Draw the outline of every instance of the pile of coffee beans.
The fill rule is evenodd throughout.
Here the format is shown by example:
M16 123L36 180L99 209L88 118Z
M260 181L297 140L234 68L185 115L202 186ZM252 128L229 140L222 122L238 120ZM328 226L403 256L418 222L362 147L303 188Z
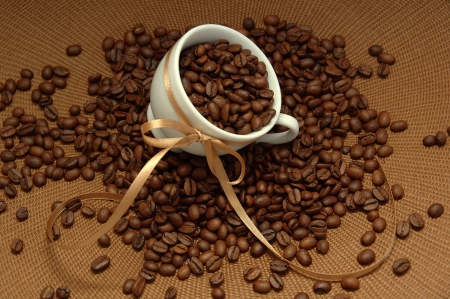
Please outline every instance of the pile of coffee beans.
M368 52L370 56L376 57L379 64L377 69L377 73L379 77L384 78L388 76L390 72L390 66L394 64L395 62L395 58L392 54L385 53L383 47L379 45L373 45L369 47ZM372 70L369 65L370 71L371 72L373 71ZM359 73L359 69L358 67L358 71Z
M270 107L273 101L273 91L269 88L265 63L261 61L247 49L243 49L241 44L229 44L228 40L220 39L212 43L206 42L183 51L180 57L180 76L183 87L191 102L200 114L215 126L228 132L242 135L261 130L272 118L275 114L275 110Z
M327 254L332 245L327 240L328 231L339 227L347 212L363 212L372 224L372 229L361 236L362 246L370 247L386 227L386 221L378 212L379 207L388 201L390 195L384 187L386 180L377 158L388 158L395 151L388 144L388 131L399 132L407 130L406 120L392 121L388 112L370 108L368 99L353 85L356 76L366 77L371 71L365 66L354 67L346 56L344 36L336 35L329 39L318 39L309 26L290 23L274 15L264 17L264 27L258 28L252 19L245 18L239 31L261 48L274 68L282 91L282 112L296 118L300 129L297 137L290 143L279 145L263 143L249 145L239 151L245 162L245 177L234 189L247 214L269 242L278 244L283 250L283 256L306 267L313 263L309 250L315 250L320 254ZM52 110L54 88L64 88L70 71L62 67L45 66L40 74L44 80L30 97L42 107L48 120L57 124L53 128L47 120L26 113L23 108L12 109L12 116L4 120L0 133L6 148L0 155L2 163L0 185L8 198L14 198L20 191L29 192L35 187L43 187L50 179L71 181L80 178L90 181L100 172L107 192L125 194L141 169L159 151L144 143L139 129L145 122L151 84L157 65L170 48L182 35L181 31L158 27L151 33L141 24L137 24L118 39L106 36L101 46L113 73L110 78L95 73L88 77L88 94L93 97L81 106L71 106L66 117ZM238 262L241 254L248 252L257 259L268 250L247 228L228 203L217 178L210 172L205 158L183 152L179 154L169 153L160 161L139 192L134 203L113 228L114 234L135 251L144 250L144 261L135 278L127 279L123 285L123 293L141 296L147 284L154 282L157 276L176 276L181 280L211 272L212 298L225 298L225 293L220 286L225 279L221 269L223 257L232 263ZM261 92L267 90L267 84L255 85L265 80L264 66L250 58L251 54L242 49L233 59L247 59L247 72L230 73L232 46L223 41L198 46L185 56L200 68L196 61L206 55L207 59L197 73L198 81L190 81L193 95L204 88L203 99L209 114L220 97L227 96L231 109L233 94L242 99L238 113L255 113L252 103L243 107L245 97L239 89L250 92L247 98L267 109L271 101L262 97ZM278 259L270 263L271 274L267 280L259 279L261 270L257 265L244 270L244 280L252 284L254 292L265 293L283 288L283 276L289 269L288 264ZM78 215L105 223L118 206L97 208L76 198L67 202L59 220L64 228L72 227ZM401 220L395 229L398 237L407 237L410 226L418 230L425 224L420 214L412 213L407 221ZM237 179L241 171L239 162L234 156L220 156L229 180ZM3 108L10 104L16 88L15 80L9 79L0 88ZM218 81L207 79L211 72L203 71L209 61L221 61L218 78L222 79L223 96ZM355 255L355 262L368 266L376 260L375 252L369 247ZM92 261L91 270L95 273L107 271L111 262L109 256L103 255ZM353 276L341 279L341 287L346 290L358 290L359 280ZM316 293L329 293L332 285L326 281L316 281L311 290ZM372 47L381 63L389 66L396 58ZM432 204L427 213L432 219L441 216L445 208L440 204ZM394 273L406 273L409 262L402 261L395 264ZM401 199L405 192L400 185L392 185L394 199ZM56 291L57 298L69 298L70 289L60 286ZM97 241L100 247L110 247L111 237L105 234ZM67 56L76 56L82 52L77 45L66 48ZM357 135L357 143L351 146L344 145L345 138L350 134ZM28 218L27 208L20 208L16 214L19 222ZM373 188L363 188L365 173L372 177ZM72 145L79 155L67 157L63 149ZM60 238L60 227L56 222L53 227L53 240ZM218 126L232 123L219 112ZM40 297L53 296L53 288L46 286ZM14 240L11 249L20 252L23 241ZM171 298L176 297L176 289L169 288L164 296ZM186 69L182 77L186 89L190 75ZM33 73L23 69L22 77L31 80ZM0 200L0 214L7 209L6 200ZM209 51L221 55L211 60L207 57ZM84 114L93 114L95 121L91 124ZM24 166L18 169L16 159L24 159ZM281 132L288 129L277 125L272 131ZM294 298L309 298L306 293L300 292ZM52 211L63 202L57 201L50 206ZM254 117L243 120L252 127ZM348 294L338 294L333 298L349 298ZM221 78L224 72L230 78ZM243 79L253 73L253 78ZM387 74L385 65L382 74Z

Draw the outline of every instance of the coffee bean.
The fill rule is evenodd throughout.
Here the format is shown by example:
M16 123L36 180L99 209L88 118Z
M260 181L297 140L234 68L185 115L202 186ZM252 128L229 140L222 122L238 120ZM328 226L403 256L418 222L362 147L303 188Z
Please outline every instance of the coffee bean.
M49 286L47 286L41 291L40 295L40 299L53 299L54 297L55 292L53 287Z
M66 48L66 53L67 55L72 57L77 56L82 53L82 47L79 45L71 45Z
M302 292L298 293L297 293L294 298L295 299L309 299L309 297L306 293Z
M385 63L389 65L391 65L395 63L395 57L393 55L385 53L381 53L377 55L377 61L380 63Z
M176 297L177 293L177 289L173 286L169 286L166 290L164 295L164 299L174 299Z
M436 145L436 137L433 135L428 135L424 137L422 141L423 145L427 147L431 147L435 145Z
M19 239L14 239L11 244L11 252L15 254L18 254L23 250L24 244L23 240Z
M16 85L18 90L23 91L27 91L31 89L31 80L27 78L22 78L18 80Z
M368 51L370 56L376 57L380 54L383 53L383 49L382 46L378 45L373 45L369 47Z
M174 276L176 272L176 267L172 264L161 264L158 270L160 275L163 276ZM203 268L203 265L202 266Z
M132 292L132 288L135 281L134 279L127 279L124 283L122 287L122 292L126 295L130 295Z
M215 299L221 299L225 298L225 291L219 287L216 287L212 289L211 294L212 298Z
M373 250L369 249L364 249L358 254L357 259L358 263L362 265L368 265L374 262L375 258L375 254Z
M266 294L270 292L272 286L271 285L269 281L258 280L253 282L253 291L257 293L264 294Z
M192 257L188 259L188 265L192 273L199 275L203 274L204 268L203 270L203 265L199 259L195 257Z
M261 270L259 266L249 266L243 271L244 279L247 281L253 281L257 279L258 279L261 274Z
M403 131L407 129L407 122L403 120L398 120L400 121L395 121L391 123L390 128L391 131L394 132L399 132Z
M399 276L405 274L410 268L410 261L406 258L400 258L396 260L395 260L392 266L392 267L394 274L399 275Z
M105 248L110 246L110 241L111 243L109 236L105 234L106 235L102 235L98 240L98 243L100 246Z
M442 204L438 203L433 203L435 204L430 205L427 211L429 217L433 218L437 218L441 216L443 214L444 210L444 208Z
M211 276L209 281L210 281L211 286L217 286L221 285L224 281L224 276L222 272L216 272Z
M360 284L358 278L353 276L344 276L343 278L342 276L340 283L341 287L345 290L353 291L359 289Z
M435 139L437 147L438 146L444 146L446 144L447 140L447 138L444 132L442 131L438 131L436 134Z
M291 259L296 255L297 251L297 249L295 245L293 244L289 244L283 251L283 252L282 256L286 259L290 260Z
M269 277L269 281L273 289L274 289L277 291L279 291L283 289L284 284L283 280L280 275L279 275L275 273L271 273Z
M307 250L303 249L299 249L296 254L296 258L299 263L303 266L308 266L312 264L312 260L311 256Z
M365 77L369 77L371 76L373 71L371 67L369 65L365 64L360 64L357 69L358 73L362 76Z
M146 284L146 280L141 276L139 276L134 282L132 288L132 292L134 296L139 297L142 295L145 289Z
M285 262L281 260L277 259L270 261L270 268L272 272L282 274L288 272L289 268L288 264Z
M56 297L60 299L66 299L70 297L70 289L66 286L59 286L56 290Z
M410 227L409 221L398 220L396 226L396 233L397 237L404 239L405 238L409 235Z
M101 272L105 270L109 267L110 263L110 259L108 256L104 255L101 256L97 258L92 262L90 267L93 272L96 273Z
M66 210L71 210L69 211L75 212L77 211L81 208L82 204L80 199L78 198L73 198L71 199L65 203L65 206Z
M391 191L394 199L398 200L403 198L404 196L404 190L402 186L397 184L394 184L393 186L392 184Z
M19 208L16 212L16 217L18 221L26 221L24 220L28 219L28 209L26 207L23 207Z
M67 210L61 213L61 223L65 228L69 228L69 227L73 226L73 225L75 221L74 214L72 211L68 210Z
M424 220L421 215L420 215L416 213L413 213L409 215L409 221L412 228L416 230L421 230L424 226Z
M206 263L206 268L208 272L214 272L221 268L222 262L222 260L219 256L215 255L216 256L212 256Z
M373 230L378 233L382 233L386 228L386 220L383 218L381 217L377 217L379 218L374 219L372 225Z
M230 262L235 262L239 259L240 253L240 249L236 246L232 246L228 249L227 253L227 257Z
M317 242L316 249L317 253L322 254L326 254L328 252L329 248L329 244L327 240L320 240Z
M3 200L0 200L0 214L6 211L7 207L7 203Z
M351 299L351 296L349 294L339 293L337 294L336 294L331 298L334 299Z
M111 213L110 209L106 207L103 207L99 209L97 213L97 221L100 223L105 223L109 218L111 214Z
M361 237L361 244L366 247L371 245L375 242L376 238L376 234L372 231L366 231Z
M189 278L191 271L189 266L185 264L180 267L177 272L177 278L181 280L185 280ZM211 278L217 274L216 272ZM210 281L211 283L211 280Z
M323 281L316 281L313 286L313 289L314 293L319 294L324 294L328 293L331 289L331 285L329 282Z

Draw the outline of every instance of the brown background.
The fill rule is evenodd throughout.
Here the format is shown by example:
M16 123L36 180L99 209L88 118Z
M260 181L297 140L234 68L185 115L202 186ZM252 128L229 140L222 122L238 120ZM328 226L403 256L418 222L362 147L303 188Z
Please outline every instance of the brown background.
M8 78L19 79L20 70L25 67L34 71L33 89L40 83L40 71L45 64L67 66L71 72L67 89L55 92L55 105L62 115L68 115L67 108L74 103L82 105L89 97L86 92L88 75L99 72L107 76L111 74L104 60L100 44L105 36L120 37L137 22L142 22L151 31L157 26L184 30L185 26L206 23L224 23L233 27L241 26L243 17L250 16L261 26L263 16L272 12L286 20L311 26L319 38L330 38L334 34L342 34L346 39L348 56L354 64L363 63L376 67L376 61L367 54L367 48L374 43L382 44L386 51L395 55L397 60L388 78L383 80L375 76L369 80L358 80L355 84L368 98L373 109L390 111L392 120L406 119L410 127L404 133L390 134L389 142L395 149L394 155L381 162L391 184L399 183L405 187L406 197L395 203L398 218L405 219L410 212L417 212L424 216L427 225L421 232L412 231L407 240L397 240L390 258L375 272L361 279L361 289L351 294L353 298L450 298L450 243L449 190L450 142L444 147L424 148L420 142L424 136L447 128L450 124L450 6L448 1L297 1L211 1L101 1L93 2L9 1L1 3L0 40L0 82ZM74 182L49 182L45 187L26 194L21 191L16 199L6 199L9 209L0 216L0 298L37 298L45 285L68 285L72 292L71 298L122 298L121 285L126 278L134 277L142 263L142 254L120 244L112 233L113 245L105 250L95 245L79 251L63 251L49 244L43 233L52 201L66 199L77 194L104 190L100 180L88 183L81 180ZM313 281L292 272L285 276L285 288L282 292L259 296L252 292L252 287L242 279L242 271L248 264L259 264L263 269L263 279L267 279L270 255L256 260L246 254L235 264L221 266L226 278L223 286L229 298L293 298L298 291L305 291L313 298L329 298L342 290L337 283L328 295L313 295L311 288ZM321 261L315 259L315 270L323 272L358 269L354 256L362 247L357 241L362 232L371 228L359 215L344 217L342 227L332 234L330 256ZM157 282L147 286L144 298L163 298L163 293L170 284L178 288L178 298L210 298L209 274L182 282L174 278L157 278ZM13 107L22 106L29 113L43 117L42 111L30 102L30 92L17 92L12 105L0 114L0 121L9 116ZM82 239L78 232L91 233L96 226L93 222L78 221L61 242L73 243ZM88 268L92 258L105 253L113 259L110 268L103 274L93 275ZM412 269L404 277L396 277L391 270L392 261L400 257L409 257ZM440 219L429 219L425 210L433 202L443 202L447 210ZM65 55L65 47L76 42L83 46L83 54L71 59ZM18 237L25 241L25 250L16 257L10 253L10 242ZM23 223L18 223L13 213L21 206L29 207L30 217ZM381 256L389 243L389 235L381 236L377 256ZM383 210L384 215L391 221L391 211ZM68 155L75 154L70 146L66 146ZM387 229L392 231L392 221Z

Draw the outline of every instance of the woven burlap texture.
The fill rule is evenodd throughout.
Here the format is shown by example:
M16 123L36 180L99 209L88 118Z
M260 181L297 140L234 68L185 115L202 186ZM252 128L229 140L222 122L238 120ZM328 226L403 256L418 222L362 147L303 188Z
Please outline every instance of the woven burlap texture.
M450 205L449 190L450 146L425 148L421 141L424 136L447 128L450 124L450 4L446 1L305 1L295 0L273 1L176 1L70 1L3 1L0 31L0 82L10 78L17 80L21 69L26 67L34 71L33 89L40 83L40 71L46 64L66 66L71 72L67 89L56 91L54 104L65 117L72 103L82 105L87 99L87 76L98 72L106 76L112 75L104 59L100 44L105 36L119 38L136 23L143 23L150 31L159 26L183 30L186 26L207 23L221 23L236 28L241 26L244 17L252 17L258 26L263 26L262 19L266 14L276 14L287 21L311 26L318 38L329 38L336 33L346 37L348 58L355 64L366 63L375 68L378 64L366 51L371 44L380 44L397 59L388 78L383 80L375 76L368 80L358 79L355 84L368 98L373 109L390 111L391 120L408 120L408 129L401 133L389 133L389 144L395 148L394 154L381 162L390 184L402 184L406 194L402 200L395 203L398 219L406 219L409 213L416 212L425 217L425 227L421 232L412 231L408 238L396 241L394 249L387 261L377 270L361 279L361 288L350 295L354 298L450 298L450 292ZM77 194L105 191L99 175L95 181L88 183L80 179L73 182L50 182L43 188L35 188L29 193L20 192L15 199L6 199L9 209L0 216L0 298L37 298L43 287L65 285L71 288L71 298L125 298L120 289L125 279L135 277L143 261L143 255L126 246L113 234L111 248L101 249L96 244L77 251L62 251L49 243L44 234L45 224L53 201L67 199ZM228 298L292 298L300 291L307 292L311 298L331 298L334 294L344 292L338 283L334 283L330 294L316 296L312 291L312 280L292 272L284 276L285 288L280 292L273 291L263 296L252 292L252 284L243 281L242 270L251 264L258 264L263 270L262 279L268 279L271 256L267 254L257 260L245 253L236 264L224 262L222 269L226 279L223 286ZM357 271L356 254L363 248L358 241L363 231L372 229L362 215L345 215L341 227L330 235L330 256L315 256L313 269L320 272ZM210 298L209 273L199 277L192 276L186 281L158 276L156 282L147 286L143 298L162 298L167 287L172 285L178 288L178 298ZM11 115L13 107L23 106L27 113L43 118L42 110L30 102L30 92L17 92L12 105L0 113L0 121ZM65 233L62 243L72 244L83 239L80 233L92 233L98 225L95 221L84 221L78 216L76 225ZM110 255L112 261L108 271L94 275L89 268L92 259L102 254ZM393 275L391 267L394 260L404 256L411 260L411 269L404 277ZM440 219L431 219L426 214L427 207L434 202L442 202L447 210ZM82 45L84 51L79 57L69 58L65 53L66 46L78 43ZM26 245L19 255L10 254L10 243L15 238L22 238ZM29 208L30 218L20 224L15 217L15 211L23 205ZM380 235L374 250L381 255L389 244L389 235ZM385 207L380 211L388 220L388 230L392 230L392 213ZM68 155L75 154L72 146L65 146Z

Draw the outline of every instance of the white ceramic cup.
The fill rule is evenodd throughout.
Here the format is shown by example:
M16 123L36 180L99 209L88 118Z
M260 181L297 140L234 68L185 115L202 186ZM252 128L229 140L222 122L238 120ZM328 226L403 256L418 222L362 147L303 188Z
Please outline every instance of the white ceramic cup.
M253 140L275 144L279 144L289 142L297 136L299 129L298 122L291 116L280 113L281 105L281 94L276 75L269 61L261 50L249 39L237 31L221 25L211 24L206 24L194 28L190 30L176 42L172 49L168 64L169 80L173 94L179 106L194 127L203 133L223 141L246 142ZM197 111L190 101L182 86L179 69L180 54L184 49L206 42L213 42L219 39L226 39L231 43L241 44L243 49L249 49L251 53L266 64L267 76L269 87L274 93L274 100L271 108L275 109L276 113L268 124L259 131L254 131L245 135L240 135L227 132L213 125ZM148 108L148 121L156 119L170 119L180 121L170 103L164 87L164 67L167 54L161 61L154 75L150 95L151 102ZM182 133L169 128L153 129L152 134L157 138L184 137ZM192 154L203 156L205 155L203 147L199 142L196 142L182 149ZM290 130L280 133L268 133L276 124L286 126ZM244 146L229 146L236 151ZM219 156L225 152L218 151Z

